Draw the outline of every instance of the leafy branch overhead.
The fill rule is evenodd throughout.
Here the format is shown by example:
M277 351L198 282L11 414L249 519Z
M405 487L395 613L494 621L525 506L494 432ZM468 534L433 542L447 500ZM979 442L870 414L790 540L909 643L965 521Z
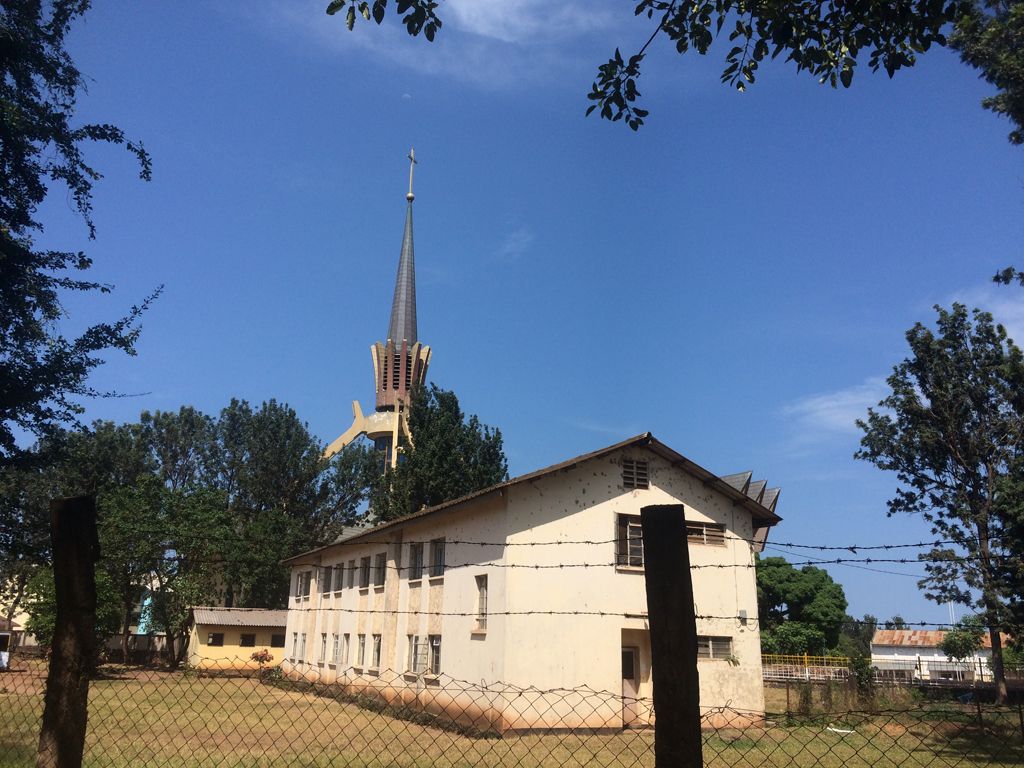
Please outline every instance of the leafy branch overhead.
M845 0L640 0L633 12L657 24L644 45L633 56L624 57L619 49L599 68L587 99L594 102L586 111L612 121L622 121L636 131L649 113L638 105L640 66L654 40L665 37L680 55L691 50L706 55L717 38L726 36L730 44L720 79L741 92L754 82L761 62L781 57L826 85L850 87L857 64L865 57L871 71L883 70L891 77L901 69L915 65L918 55L935 46L950 46L959 51L964 62L979 70L983 78L997 88L997 95L983 99L982 106L1010 119L1015 126L1008 138L1017 145L1024 141L1024 0ZM433 0L397 0L395 7L410 35L422 33L431 41L441 26ZM383 23L389 0L333 0L326 10L331 16L345 10L348 28L353 29L357 16Z

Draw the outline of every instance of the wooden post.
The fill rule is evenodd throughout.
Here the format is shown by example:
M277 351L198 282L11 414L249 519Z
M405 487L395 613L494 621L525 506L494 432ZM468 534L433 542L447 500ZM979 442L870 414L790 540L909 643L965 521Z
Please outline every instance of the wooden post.
M653 697L656 718L655 739L655 768L703 768L697 652L697 638L693 596L683 504L642 507L641 512L646 592L652 657Z
M56 621L46 687L36 768L79 768L82 763L86 727L89 680L95 660L96 595L94 566L99 557L95 497L85 496L51 500L50 515L56 606Z

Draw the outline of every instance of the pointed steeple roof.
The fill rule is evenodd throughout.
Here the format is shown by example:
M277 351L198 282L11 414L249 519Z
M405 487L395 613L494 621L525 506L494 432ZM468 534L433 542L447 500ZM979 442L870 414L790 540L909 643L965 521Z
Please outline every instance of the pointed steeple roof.
M404 233L387 338L400 347L403 340L411 345L418 340L416 305L415 272L413 237L413 168L416 162L413 149L409 153L410 167L410 176L407 211Z

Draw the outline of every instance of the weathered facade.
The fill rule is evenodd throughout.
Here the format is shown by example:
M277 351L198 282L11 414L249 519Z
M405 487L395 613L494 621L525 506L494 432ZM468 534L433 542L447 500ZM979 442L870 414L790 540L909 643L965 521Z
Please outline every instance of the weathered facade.
M630 727L650 724L651 664L639 515L642 507L655 504L685 504L700 649L701 706L735 723L738 718L759 719L764 708L753 553L778 518L774 512L778 491L750 481L750 473L719 478L646 434L363 532L290 560L293 585L286 632L285 674L312 677L391 698L412 698L473 726L498 731L544 727ZM612 694L525 694L520 689L577 689L583 687ZM511 686L509 695L494 695L497 683Z

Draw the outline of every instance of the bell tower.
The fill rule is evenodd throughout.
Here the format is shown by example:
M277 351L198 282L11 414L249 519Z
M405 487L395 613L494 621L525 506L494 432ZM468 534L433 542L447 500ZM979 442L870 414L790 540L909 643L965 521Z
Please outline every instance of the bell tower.
M431 352L430 347L421 343L418 338L413 237L413 176L416 163L414 151L410 149L409 186L405 226L386 341L373 344L371 349L374 371L376 405L374 413L364 416L358 401L352 401L353 422L349 429L326 448L324 455L328 458L362 435L369 437L382 454L384 466L396 467L403 445L412 443L407 421L407 410L412 392L425 383Z

